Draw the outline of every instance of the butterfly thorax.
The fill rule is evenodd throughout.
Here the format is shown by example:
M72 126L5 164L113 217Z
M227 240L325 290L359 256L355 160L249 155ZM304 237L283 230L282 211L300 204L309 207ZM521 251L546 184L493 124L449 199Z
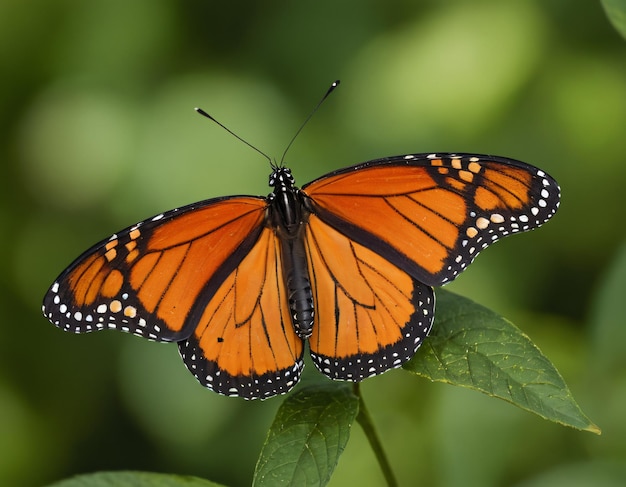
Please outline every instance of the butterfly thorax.
M289 169L281 167L274 170L270 177L270 185L275 189L268 197L268 214L267 221L281 242L281 256L283 272L283 276L287 290L292 322L297 334L302 338L308 338L312 332L314 312L314 305L304 242L304 234L309 213L303 203L302 193L295 185L295 181Z

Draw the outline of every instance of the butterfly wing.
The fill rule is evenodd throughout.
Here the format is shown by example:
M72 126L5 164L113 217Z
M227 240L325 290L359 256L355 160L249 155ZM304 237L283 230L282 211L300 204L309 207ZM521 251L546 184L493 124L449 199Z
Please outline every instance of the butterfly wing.
M254 246L239 264L221 284L204 310L196 328L190 337L179 345L181 355L188 368L203 385L218 393L250 399L265 398L288 392L298 381L303 367L303 342L296 334L291 321L287 293L283 277L280 244L276 235L270 228L265 228Z
M331 173L301 188L308 197L312 210L320 219L351 239L372 250L423 283L429 285L441 285L452 280L469 265L480 251L503 236L536 228L552 217L559 206L560 191L556 181L539 169L519 161L499 157L465 154L417 154L375 160Z
M316 305L313 332L309 340L311 355L317 368L332 379L358 381L400 366L412 357L430 330L434 315L434 295L431 287L423 284L395 265L366 247L355 242L314 215L310 215L305 239L314 301Z
M58 327L65 330L80 333L103 329L117 329L160 341L180 341L190 336L200 319L216 285L228 276L259 238L262 231L266 204L265 199L253 197L233 197L212 199L165 213L128 228L89 249L61 274L44 297L43 310L45 316Z

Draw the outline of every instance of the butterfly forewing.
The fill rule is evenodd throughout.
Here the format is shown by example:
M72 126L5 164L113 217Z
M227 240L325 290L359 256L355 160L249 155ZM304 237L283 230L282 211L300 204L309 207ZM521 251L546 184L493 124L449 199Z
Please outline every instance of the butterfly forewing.
M234 267L257 238L262 228L266 204L264 199L251 197L236 197L210 200L162 214L121 231L87 251L59 276L44 298L43 312L53 324L65 330L80 333L109 328L129 332L155 340L164 341L182 340L193 332L195 321L191 313L199 301L208 302L212 297L205 292L209 282L219 278L226 263Z
M373 250L427 285L441 285L453 279L469 265L480 251L503 236L536 228L552 217L558 208L560 192L557 183L541 170L519 161L491 156L442 154L418 154L375 160L331 173L303 187L317 215L350 238Z

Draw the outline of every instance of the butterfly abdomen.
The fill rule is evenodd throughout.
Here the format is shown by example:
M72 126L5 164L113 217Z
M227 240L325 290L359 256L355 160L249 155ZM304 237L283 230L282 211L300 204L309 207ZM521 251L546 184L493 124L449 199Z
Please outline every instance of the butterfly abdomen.
M304 249L304 241L300 238L295 238L282 241L283 274L288 291L288 298L292 321L295 331L300 338L309 338L312 332L314 316L314 305L310 280L308 273L308 266Z

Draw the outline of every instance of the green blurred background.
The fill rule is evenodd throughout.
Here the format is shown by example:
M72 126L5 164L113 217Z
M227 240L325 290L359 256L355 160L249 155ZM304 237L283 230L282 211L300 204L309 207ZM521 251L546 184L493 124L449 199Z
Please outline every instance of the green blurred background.
M544 229L496 244L450 287L511 319L527 333L560 370L585 413L604 430L600 437L558 426L479 393L427 382L399 370L364 382L363 391L401 485L460 486L620 485L626 474L626 330L623 307L626 285L624 186L626 179L626 45L609 24L598 1L433 1L387 0L227 2L157 0L31 1L4 0L0 4L0 154L2 167L0 179L0 486L37 486L78 473L130 468L195 475L234 486L248 486L265 433L282 398L253 403L218 396L200 387L179 359L175 345L156 344L116 332L74 336L54 328L40 314L41 297L59 272L87 247L119 229L167 209L214 196L229 194L267 194L268 164L263 158L191 110L199 105L268 154L277 156L331 81L340 77L342 84L298 138L286 159L300 184L339 167L378 157L412 152L459 151L497 154L523 160L547 170L562 184L561 211ZM381 486L382 477L361 431L356 426L331 485Z

